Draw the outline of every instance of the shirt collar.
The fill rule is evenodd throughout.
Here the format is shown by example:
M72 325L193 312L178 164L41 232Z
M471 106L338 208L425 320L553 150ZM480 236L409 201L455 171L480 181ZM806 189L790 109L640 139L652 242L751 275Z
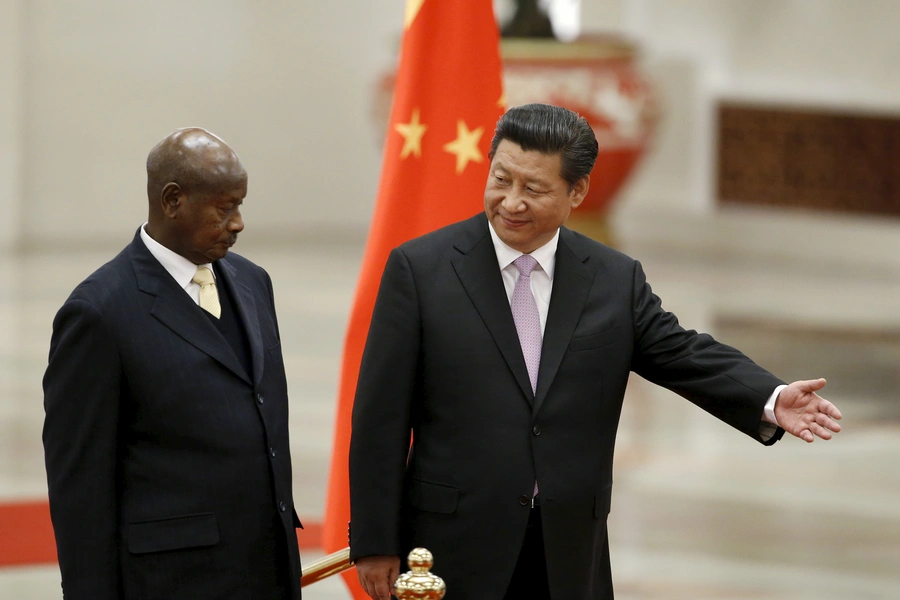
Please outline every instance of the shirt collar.
M149 236L145 231L147 223L144 223L140 230L140 235L143 242L151 253L184 290L191 282L199 266L205 266L209 268L215 279L215 272L212 268L211 262L204 265L196 265L189 260L161 244Z
M555 259L559 238L559 230L558 228L552 239L542 246L530 253L550 279L552 280L555 267ZM500 269L502 270L507 267L523 253L510 247L502 241L496 233L490 221L488 221L491 236Z

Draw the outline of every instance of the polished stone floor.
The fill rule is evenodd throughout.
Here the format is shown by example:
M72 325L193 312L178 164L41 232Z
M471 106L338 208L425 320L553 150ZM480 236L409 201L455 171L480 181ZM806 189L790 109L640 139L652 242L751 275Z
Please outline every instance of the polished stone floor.
M724 426L680 398L635 378L628 392L617 449L616 482L610 523L613 569L618 599L723 600L852 600L900 598L900 300L900 275L854 266L851 261L839 269L817 269L793 260L735 260L734 255L694 251L672 252L625 239L623 249L640 258L656 291L687 326L706 330L739 347L784 379L828 377L825 394L843 409L845 431L834 440L807 445L793 438L766 449ZM291 428L296 502L301 518L322 518L341 346L362 250L361 239L277 243L254 239L248 232L236 250L266 267L273 276L292 400ZM42 416L40 381L45 364L52 316L73 286L118 249L111 249L71 252L37 252L0 258L0 500L42 498L46 492L40 437ZM0 568L0 599L31 600L60 597L56 567ZM348 598L337 579L306 588L305 598L331 600Z

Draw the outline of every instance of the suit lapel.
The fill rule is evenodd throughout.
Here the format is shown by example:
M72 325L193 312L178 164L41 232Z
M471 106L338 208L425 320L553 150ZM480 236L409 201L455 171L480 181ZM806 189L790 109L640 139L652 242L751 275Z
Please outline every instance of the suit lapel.
M543 341L535 401L533 409L534 415L539 410L557 372L587 300L592 281L591 273L585 264L589 254L580 252L577 241L571 231L561 227L553 281L553 286Z
M200 309L177 284L165 269L148 250L138 234L130 246L130 255L139 289L153 296L154 300L151 310L151 315L187 342L212 357L224 366L249 383L249 378L228 343L215 327L205 316L199 313Z
M469 220L472 226L455 247L461 253L452 259L452 263L458 277L513 373L518 384L529 401L534 398L526 366L507 297L499 270L497 259L484 214Z
M262 337L255 300L251 290L238 279L235 268L226 258L218 262L225 284L229 288L241 322L247 335L251 350L253 375L254 383L258 385L262 380L264 358Z

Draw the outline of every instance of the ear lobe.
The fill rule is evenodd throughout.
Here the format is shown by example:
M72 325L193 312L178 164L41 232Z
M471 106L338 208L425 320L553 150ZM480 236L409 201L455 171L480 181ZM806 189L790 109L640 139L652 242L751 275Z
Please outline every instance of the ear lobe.
M577 181L573 188L571 195L571 205L573 209L578 207L583 201L589 189L589 185L590 175L587 175Z

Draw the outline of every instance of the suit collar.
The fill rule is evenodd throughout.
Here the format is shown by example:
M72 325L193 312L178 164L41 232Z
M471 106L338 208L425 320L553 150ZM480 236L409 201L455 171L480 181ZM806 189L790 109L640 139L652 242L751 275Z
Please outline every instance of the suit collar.
M481 214L467 220L455 247L459 253L451 261L461 283L489 331L523 392L530 401L534 398L525 362L498 266L497 258L489 231L486 216Z
M588 298L593 279L593 274L587 265L590 255L584 241L576 236L572 231L562 227L560 231L560 238L556 258L556 269L544 336L533 414L539 410L553 382Z
M149 251L173 278L180 287L186 290L191 283L199 267L204 266L210 269L215 278L215 273L210 262L202 265L197 265L156 241L146 231L147 222L138 230L141 239Z
M593 277L587 265L590 255L586 242L564 227L560 229L552 294L546 324L536 392L532 392L530 381L506 293L503 285L496 254L485 215L479 215L468 220L455 246L459 253L451 260L456 273L506 361L525 397L533 403L533 413L537 413L552 384L587 300Z
M230 290L233 303L237 310L240 321L243 325L250 345L252 361L253 378L256 385L261 382L263 371L263 347L262 334L259 324L259 317L255 300L252 290L241 281L234 266L226 257L216 262L221 268L223 284Z
M140 290L154 297L154 301L150 311L152 316L185 340L216 360L248 383L252 382L228 343L216 328L200 311L202 311L151 253L140 237L140 229L127 249ZM225 258L220 262L225 285L230 286L241 318L247 331L253 356L254 372L261 374L261 368L257 369L257 363L262 361L262 343L256 326L247 327L248 323L257 323L255 305L234 281L234 270Z

